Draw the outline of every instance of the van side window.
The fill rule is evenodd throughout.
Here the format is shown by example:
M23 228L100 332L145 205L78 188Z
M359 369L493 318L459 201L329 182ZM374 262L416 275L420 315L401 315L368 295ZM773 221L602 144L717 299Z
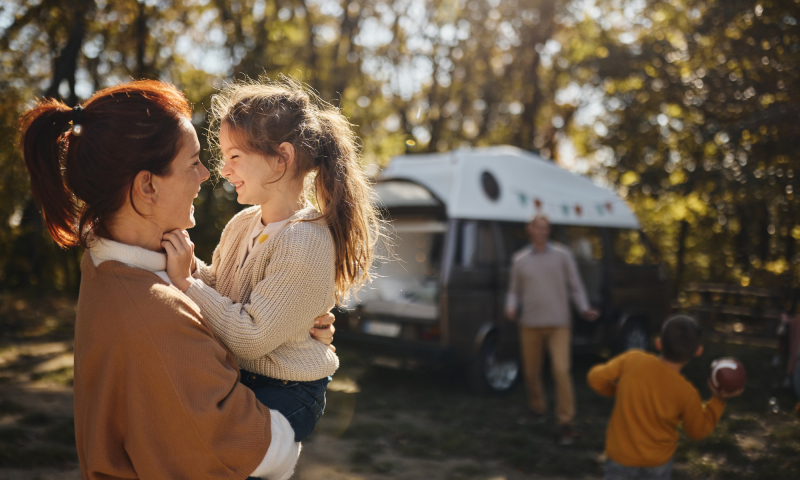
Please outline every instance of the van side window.
M611 229L612 244L614 252L614 257L621 262L630 265L646 265L651 263L650 255L639 231L634 229Z
M460 221L458 228L458 238L456 256L459 266L468 267L474 265L477 247L477 221Z
M529 239L525 229L525 224L521 223L501 222L500 225L506 257L506 261L509 265L512 258L515 253L525 247L529 244Z
M602 260L604 256L603 244L600 232L597 228L589 227L565 226L564 231L566 243L577 261L587 263Z
M478 223L478 230L477 228L478 238L477 263L485 265L493 265L497 260L497 247L495 239L494 231L490 222L483 221Z
M458 228L459 236L456 257L460 266L467 267L478 265L490 265L495 263L497 259L497 247L491 222L467 220L460 223Z
M602 285L603 275L602 262L604 255L603 243L599 228L593 227L564 226L564 236L566 244L575 259L582 280L591 304L602 304Z

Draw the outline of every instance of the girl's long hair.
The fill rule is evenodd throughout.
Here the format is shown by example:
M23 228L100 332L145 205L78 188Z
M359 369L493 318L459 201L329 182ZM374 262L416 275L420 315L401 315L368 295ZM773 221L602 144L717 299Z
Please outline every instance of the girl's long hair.
M74 109L55 99L43 99L21 117L21 143L25 162L30 178L33 197L41 209L49 235L62 247L87 246L90 233L109 238L107 229L115 214L132 196L132 182L137 173L144 170L160 176L168 175L172 161L180 149L182 136L181 122L191 118L191 107L182 93L171 84L146 79L119 85L96 92L82 107ZM78 120L82 133L77 136L71 126Z
M266 79L238 81L227 85L212 97L210 132L210 139L218 139L222 125L227 124L238 146L246 150L274 158L283 163L277 147L284 142L292 143L296 156L296 169L294 174L314 181L307 184L306 195L315 195L321 216L304 221L324 220L332 234L336 253L335 266L336 302L340 305L346 300L350 292L356 292L371 279L370 271L375 255L376 244L383 236L383 221L374 205L374 191L360 160L357 139L350 123L337 108L322 100L308 87L288 77L281 77L277 82Z

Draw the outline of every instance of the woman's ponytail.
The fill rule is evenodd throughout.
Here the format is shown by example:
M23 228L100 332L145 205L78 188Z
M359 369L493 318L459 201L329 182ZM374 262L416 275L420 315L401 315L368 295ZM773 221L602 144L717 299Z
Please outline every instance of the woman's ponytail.
M72 109L65 104L55 99L46 99L21 117L21 139L24 159L31 181L31 189L35 200L42 210L44 221L52 238L63 248L78 245L80 236L77 227L78 207L75 199L66 184L63 172L64 162L75 136L66 133L72 119Z
M91 235L111 239L108 228L117 213L127 202L131 202L133 178L143 169L159 176L169 174L172 162L180 149L184 132L183 127L191 118L191 107L181 92L171 84L152 80L141 80L109 87L97 92L80 107L71 108L58 100L46 99L39 102L21 117L21 144L34 198L41 210L50 235L61 247L88 246Z

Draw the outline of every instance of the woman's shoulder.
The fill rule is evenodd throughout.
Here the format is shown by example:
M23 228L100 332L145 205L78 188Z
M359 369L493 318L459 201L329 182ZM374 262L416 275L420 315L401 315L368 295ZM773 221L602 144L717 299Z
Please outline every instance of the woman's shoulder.
M97 275L82 282L79 298L78 316L84 336L111 330L117 332L127 345L147 341L155 332L160 336L172 337L185 333L186 329L195 330L203 323L199 307L188 297L172 286L165 283L152 272L113 261L107 261L99 265Z
M127 313L151 319L174 315L181 312L191 316L198 316L200 311L191 299L174 287L165 283L161 278L154 273L137 267L132 267L116 261L106 261L98 267L98 274L93 285L84 284L81 292L94 296L99 300L107 300L121 317ZM118 305L125 299L130 304L126 306Z

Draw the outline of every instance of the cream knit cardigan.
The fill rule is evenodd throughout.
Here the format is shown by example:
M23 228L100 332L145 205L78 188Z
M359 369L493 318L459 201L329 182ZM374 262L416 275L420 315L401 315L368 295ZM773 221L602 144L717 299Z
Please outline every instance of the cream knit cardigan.
M328 312L335 305L335 247L328 227L322 222L293 222L300 219L314 218L320 214L311 206L296 212L287 226L272 235L267 241L255 245L243 264L239 266L240 255L249 239L250 229L256 215L261 216L261 207L255 206L241 211L225 227L219 244L213 253L212 264L207 265L198 259L195 280L185 293L198 304L214 332L236 357L240 368L278 379L294 381L312 381L332 375L338 367L338 358L325 344L312 339L310 332L315 318Z

